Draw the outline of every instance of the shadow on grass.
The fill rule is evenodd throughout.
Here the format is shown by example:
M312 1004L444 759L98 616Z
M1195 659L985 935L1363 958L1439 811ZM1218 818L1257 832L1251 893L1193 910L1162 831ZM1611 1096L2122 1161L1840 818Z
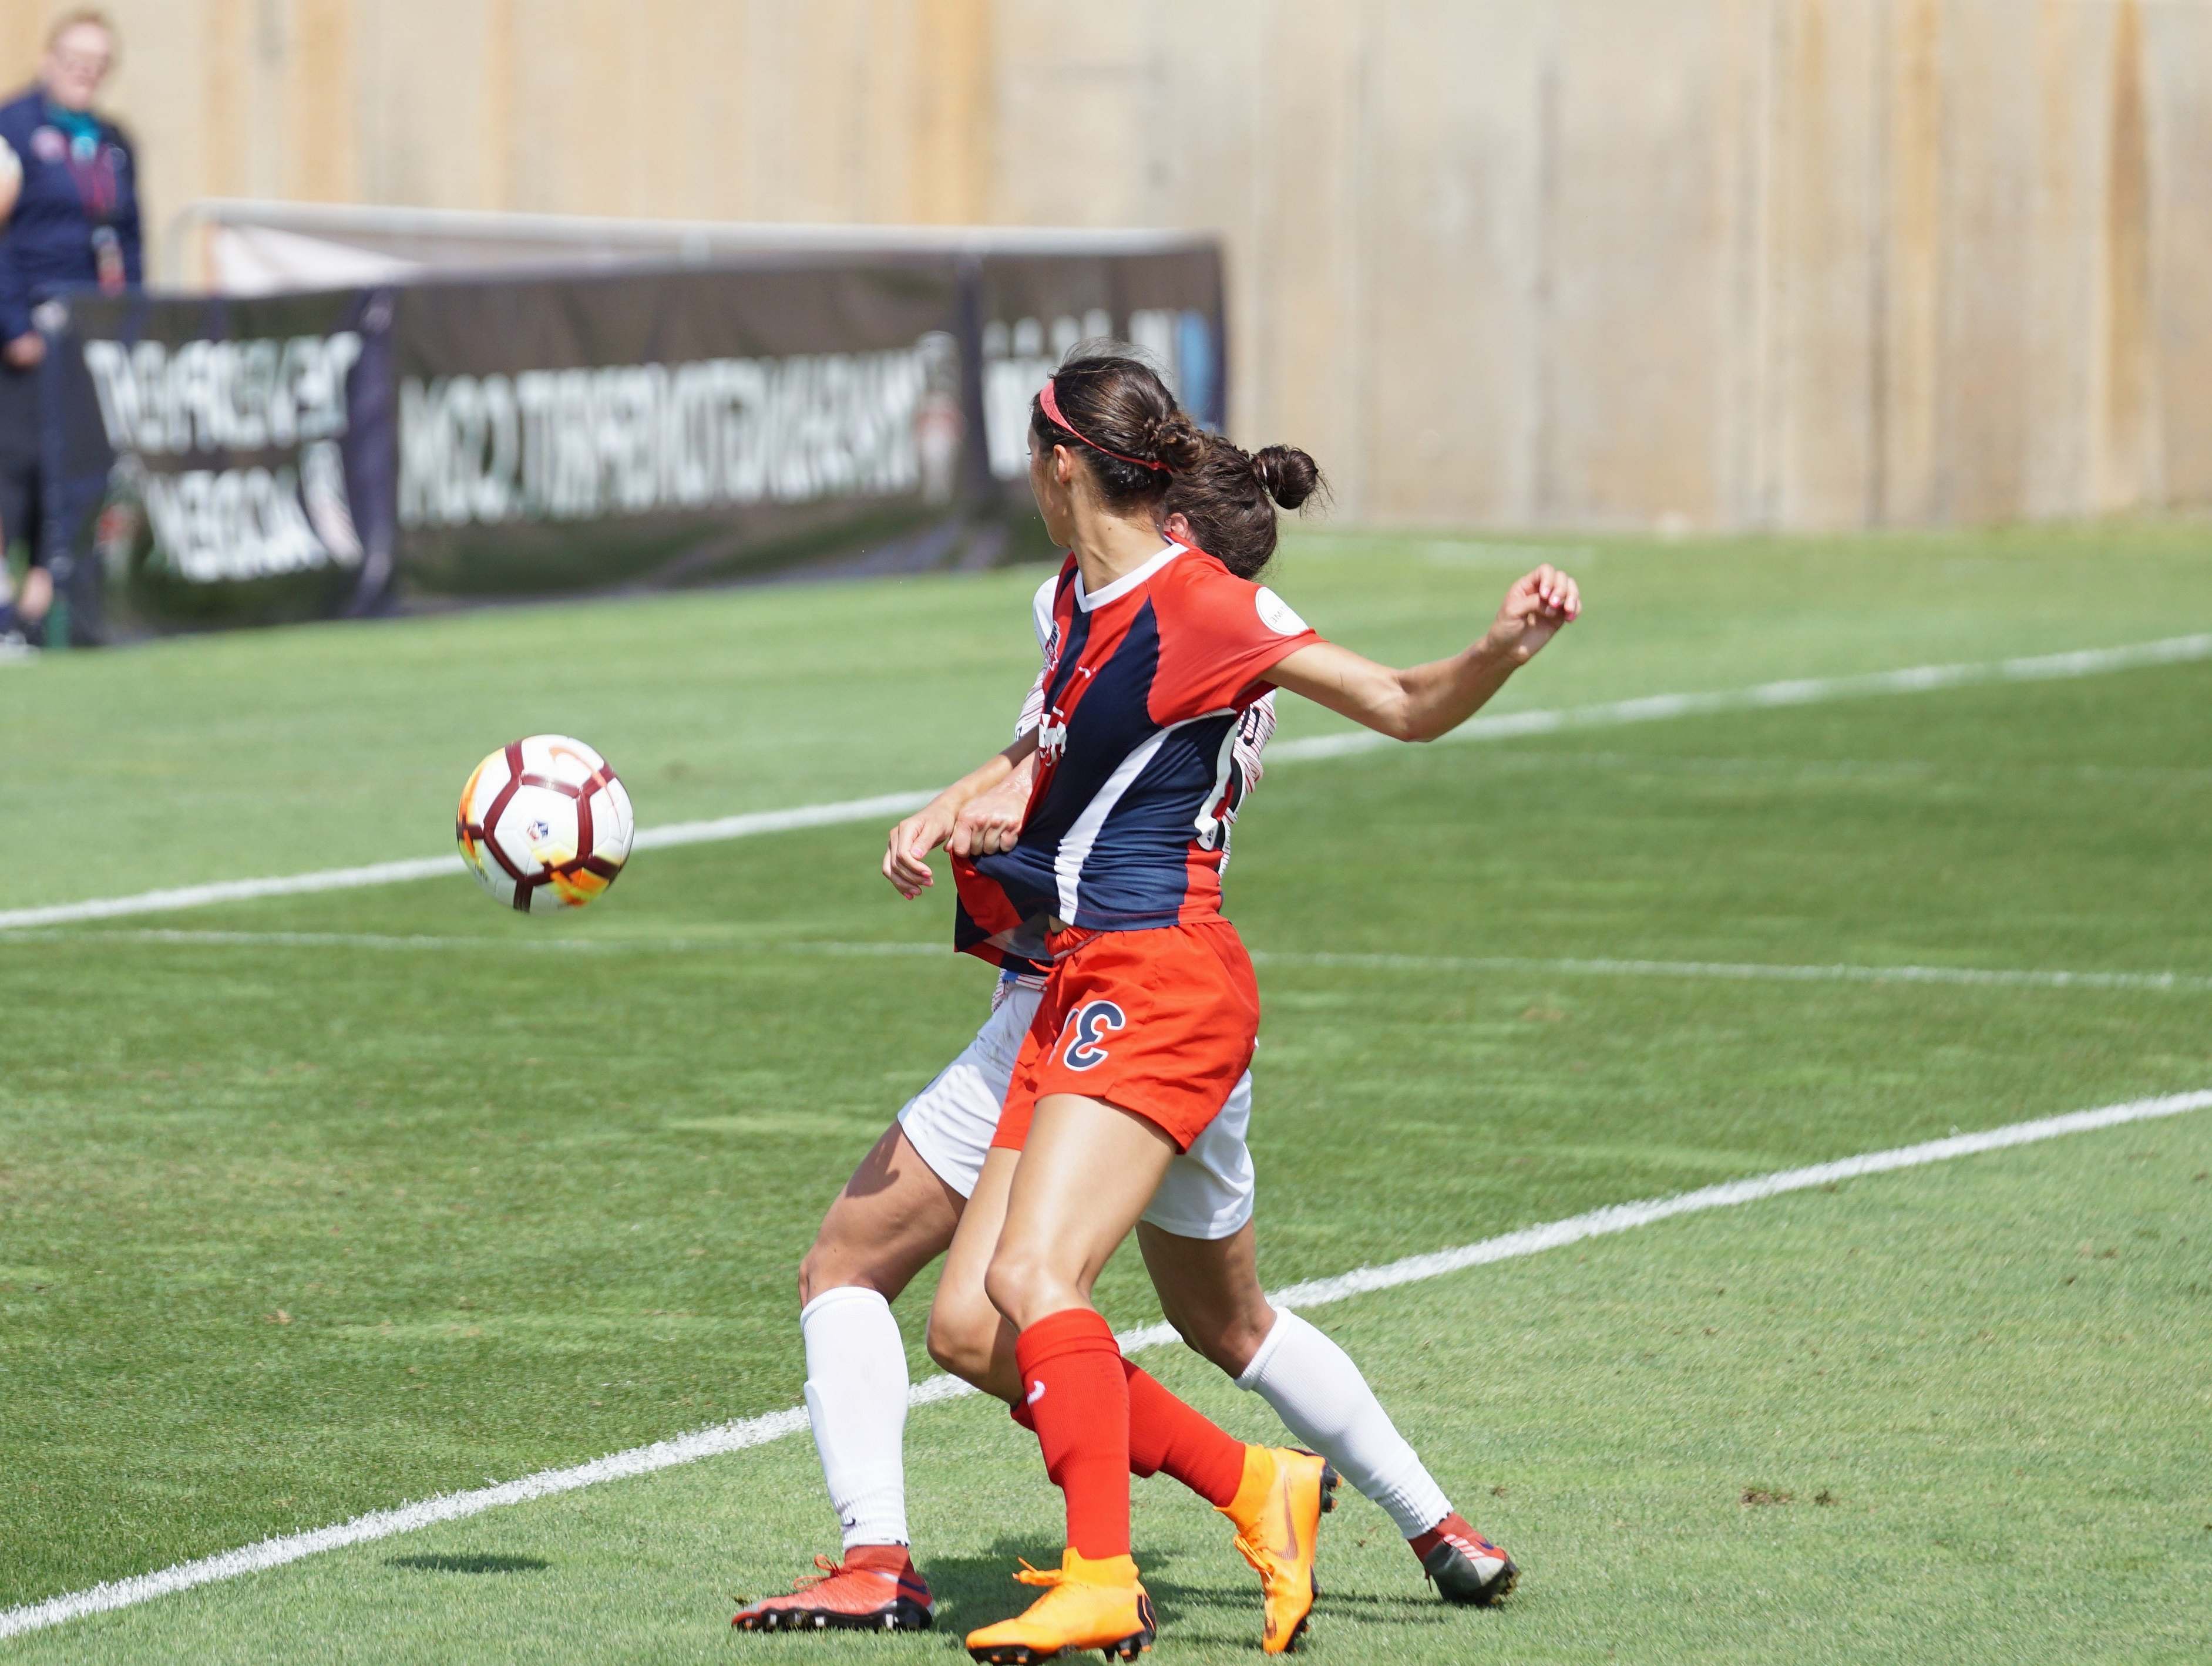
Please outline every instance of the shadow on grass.
M1023 1554L1036 1555L1038 1546L1030 1540L1007 1537L981 1555L931 1557L922 1570L939 1601L939 1624L956 1641L965 1631L1017 1615L1040 1594L1010 1578ZM1164 1635L1182 1617L1220 1614L1249 1618L1255 1651L1260 1634L1261 1600L1256 1581L1233 1555L1218 1574L1211 1566L1190 1566L1188 1579L1176 1577L1178 1557L1155 1549L1144 1560L1142 1575ZM1332 1615L1350 1621L1415 1626L1447 1626L1466 1614L1420 1589L1390 1594L1332 1589L1323 1566L1323 1594L1316 1610L1316 1626L1324 1629Z
M552 1564L539 1557L484 1553L466 1554L422 1554L390 1558L386 1566L410 1570L470 1574L491 1574L543 1571Z
M932 1556L921 1567L938 1602L940 1624L950 1621L957 1634L1023 1612L1042 1592L1016 1582L1012 1576L1024 1556L1036 1559L1041 1548L1034 1538L1001 1537L988 1552L968 1555ZM1174 1559L1158 1553L1146 1560L1142 1574L1163 1627L1171 1621L1181 1591L1171 1584L1163 1584L1158 1575Z

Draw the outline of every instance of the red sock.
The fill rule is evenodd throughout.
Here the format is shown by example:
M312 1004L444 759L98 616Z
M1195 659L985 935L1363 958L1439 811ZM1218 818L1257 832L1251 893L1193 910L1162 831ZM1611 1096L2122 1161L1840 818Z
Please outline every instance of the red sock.
M1066 1496L1067 1543L1088 1560L1127 1555L1130 1551L1129 1502L1129 1392L1118 1347L1103 1317L1091 1309L1069 1309L1053 1314L1019 1332L1015 1354L1049 1477Z
M1409 1538L1408 1542L1415 1554L1425 1562L1428 1555L1449 1536L1472 1542L1485 1542L1479 1533L1455 1511L1443 1518L1428 1530Z
M1218 1507L1226 1507L1235 1498L1243 1476L1246 1447L1205 1416L1179 1399L1140 1369L1124 1360L1130 1406L1130 1451L1133 1473L1143 1476L1164 1471Z
M1246 1447L1126 1360L1122 1361L1130 1397L1130 1470L1139 1478L1165 1472L1218 1507L1227 1507L1242 1483ZM1017 1404L1011 1409L1014 1421L1036 1433L1035 1417L1028 1404Z
M847 1548L842 1556L842 1565L847 1570L878 1572L894 1577L913 1567L909 1547L903 1544L855 1545Z

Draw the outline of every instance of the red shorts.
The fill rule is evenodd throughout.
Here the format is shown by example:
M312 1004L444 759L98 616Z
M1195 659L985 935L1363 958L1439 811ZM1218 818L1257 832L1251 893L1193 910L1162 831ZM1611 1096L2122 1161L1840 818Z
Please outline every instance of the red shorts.
M1019 1150L1025 1142L1037 1099L1068 1093L1098 1099L1154 1124L1185 1151L1222 1109L1254 1056L1260 1010L1255 975L1238 935L1227 920L1217 918L1197 924L1092 935L1054 964L1040 1006L1019 1052L993 1146Z

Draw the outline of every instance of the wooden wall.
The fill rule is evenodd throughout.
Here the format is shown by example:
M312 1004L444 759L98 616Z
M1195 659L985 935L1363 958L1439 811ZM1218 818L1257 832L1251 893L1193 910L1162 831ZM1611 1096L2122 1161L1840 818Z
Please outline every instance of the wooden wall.
M112 105L138 132L156 221L197 195L228 195L680 217L1177 226L1224 233L1232 264L1234 409L1241 438L1305 443L1334 475L1348 516L1391 523L1821 527L2049 517L2212 500L2212 9L2206 0L1145 0L1080 9L1053 0L112 0L125 45ZM52 0L11 0L0 16L0 67L29 66Z

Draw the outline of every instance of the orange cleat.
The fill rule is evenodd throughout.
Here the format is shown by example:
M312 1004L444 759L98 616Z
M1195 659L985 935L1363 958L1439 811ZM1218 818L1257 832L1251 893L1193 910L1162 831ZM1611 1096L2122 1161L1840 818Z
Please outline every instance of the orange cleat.
M1132 1559L1127 1555L1091 1561L1070 1547L1059 1570L1039 1570L1026 1564L1014 1577L1022 1584L1046 1587L1046 1592L1019 1616L969 1633L965 1644L973 1659L996 1666L1030 1666L1070 1649L1099 1649L1108 1660L1132 1661L1152 1647L1158 1633L1152 1608Z
M853 1547L842 1565L819 1554L814 1559L820 1575L802 1579L790 1594L760 1600L739 1610L731 1623L744 1631L817 1631L836 1629L877 1631L921 1631L933 1626L933 1596L904 1545Z
M1261 1577L1264 1606L1263 1648L1267 1654L1283 1654L1297 1649L1320 1592L1314 1569L1320 1517L1334 1509L1338 1473L1317 1455L1300 1450L1248 1445L1243 1478L1236 1498L1221 1512L1237 1526L1236 1548Z

